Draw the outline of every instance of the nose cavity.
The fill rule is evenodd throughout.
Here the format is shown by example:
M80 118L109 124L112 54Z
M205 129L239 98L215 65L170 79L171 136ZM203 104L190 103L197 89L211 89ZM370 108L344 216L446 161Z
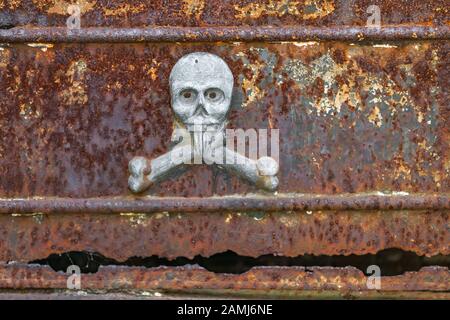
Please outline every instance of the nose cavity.
M199 96L199 100L198 105L200 106L204 106L205 102L204 94L202 93L200 93Z
M196 113L198 116L199 114L208 115L208 113L206 109L205 108L205 99L203 94L201 94L200 93L198 102L197 106Z

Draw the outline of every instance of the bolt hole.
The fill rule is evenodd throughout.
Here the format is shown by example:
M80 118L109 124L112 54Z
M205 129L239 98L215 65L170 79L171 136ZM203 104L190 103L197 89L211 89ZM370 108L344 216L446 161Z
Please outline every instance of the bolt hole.
M195 63L198 63L198 60L196 58Z

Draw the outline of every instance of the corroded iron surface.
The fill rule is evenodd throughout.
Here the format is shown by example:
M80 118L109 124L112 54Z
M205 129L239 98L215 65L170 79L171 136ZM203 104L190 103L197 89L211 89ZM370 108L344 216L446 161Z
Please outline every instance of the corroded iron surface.
M19 213L50 213L54 214L69 213L116 213L129 212L134 213L173 212L177 213L194 212L214 212L259 211L263 212L319 210L436 210L450 210L450 194L410 194L406 195L384 194L379 192L372 194L309 195L301 194L279 194L275 196L268 195L263 197L258 195L199 198L167 197L136 197L75 199L71 198L54 198L0 199L0 213L12 214Z
M267 41L317 41L331 40L336 41L359 42L416 40L448 40L450 36L450 26L384 26L380 28L354 27L340 26L331 28L323 27L275 27L162 27L140 28L86 28L69 30L65 27L41 28L25 28L18 27L0 31L0 41L8 43L35 42L61 43L80 42L106 42L110 43L121 42L206 42L231 41L244 42Z
M186 267L161 267L157 268L123 267L108 266L102 267L94 274L83 274L81 280L83 290L89 289L124 290L192 290L196 289L211 290L227 289L232 290L264 290L268 292L272 290L331 290L340 292L363 291L370 291L367 286L367 277L358 269L351 267L342 268L320 267L314 267L306 269L302 267L256 267L245 273L238 275L212 273L198 266ZM60 272L54 272L50 267L31 265L12 264L0 266L0 287L12 289L43 289L47 288L62 289L67 288L67 274ZM417 272L408 272L398 276L386 277L381 277L381 291L450 291L450 272L448 268L438 267L426 267Z
M69 251L97 252L117 261L154 255L165 258L204 256L231 250L241 255L254 257L269 254L292 257L304 254L339 255L375 253L388 248L397 248L428 256L450 254L450 227L448 201L450 186L449 31L448 0L393 0L221 1L185 0L174 1L40 0L0 0L0 212L0 262L26 262ZM280 194L263 194L247 200L238 196L257 191L237 178L203 165L151 188L147 194L177 198L132 198L127 188L127 163L135 154L156 157L167 152L173 127L167 76L177 60L185 54L201 50L221 56L235 75L230 128L280 128ZM153 268L105 266L94 274L83 275L83 288L103 290L261 290L367 292L366 277L355 268L256 267L241 275L215 274L199 267ZM14 264L0 264L0 289L66 289L67 275L43 267ZM382 292L450 292L449 268L431 267L382 279ZM84 29L66 32L67 6L76 2L81 8L81 24ZM380 6L383 29L365 29L369 5Z
M450 294L447 292L435 291L374 291L359 291L347 292L315 290L302 291L300 290L273 290L269 291L265 290L207 290L197 289L187 292L178 291L161 293L160 291L136 290L94 290L82 291L63 289L26 289L18 290L11 289L0 291L0 300L112 300L182 300L215 299L228 300L245 298L258 299L351 299L392 299L405 300L409 299L432 300L450 300Z
M67 9L70 4L79 4L81 14L81 25L87 27L97 26L114 27L140 27L152 25L175 26L218 26L271 25L275 26L290 25L321 25L325 26L348 25L365 25L368 17L367 8L372 5L378 5L382 14L382 24L413 24L436 25L449 23L448 0L306 0L302 1L284 0L237 0L225 1L215 0L211 1L201 0L155 0L151 1L137 0L119 0L115 1L99 0L0 0L0 28L28 25L33 26L64 26L69 15Z
M118 261L123 261L133 256L144 257L153 255L171 259L178 257L192 258L197 255L206 257L229 250L245 256L256 257L266 254L272 254L292 257L305 254L341 255L375 253L386 248L397 248L428 256L450 254L449 211L403 211L317 211L265 213L258 211L246 213L241 212L229 213L170 213L164 212L149 214L122 213L118 214L65 214L61 215L25 214L0 215L0 261L19 261L24 262L47 258L50 254L74 251L96 252Z
M127 195L127 163L135 155L157 156L167 151L172 130L172 111L170 107L168 76L177 59L189 52L205 51L217 54L226 60L235 76L235 95L230 116L230 128L280 128L280 192L335 194L346 192L390 191L447 193L450 189L449 134L448 82L449 46L447 41L420 41L383 44L352 45L335 42L315 42L174 44L19 44L3 45L0 50L0 164L3 171L0 180L0 197L58 196L83 197ZM192 170L152 188L148 193L160 196L174 196L205 197L214 195L243 194L256 190L237 178L204 166L195 166Z

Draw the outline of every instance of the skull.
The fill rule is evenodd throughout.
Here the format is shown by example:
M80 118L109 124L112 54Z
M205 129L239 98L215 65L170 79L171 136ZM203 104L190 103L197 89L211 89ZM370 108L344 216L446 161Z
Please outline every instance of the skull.
M219 57L210 53L196 52L184 56L176 63L171 72L169 80L171 93L172 105L175 115L184 125L189 126L195 125L216 126L224 123L230 107L233 85L233 76L227 64Z

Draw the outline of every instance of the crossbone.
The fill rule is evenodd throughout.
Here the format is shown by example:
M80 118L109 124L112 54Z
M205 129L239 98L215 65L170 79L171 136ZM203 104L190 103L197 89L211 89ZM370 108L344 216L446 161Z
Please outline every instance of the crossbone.
M175 64L170 76L170 85L172 101L172 105L176 118L175 122L176 128L172 137L177 143L166 153L152 160L145 157L135 157L129 163L130 176L128 182L130 190L136 193L142 192L171 175L178 170L182 171L194 158L194 163L199 159L204 163L216 165L220 168L237 175L254 184L259 188L270 191L275 191L279 185L277 175L279 168L277 161L270 157L265 156L255 160L246 157L224 146L224 128L226 124L226 117L230 107L233 84L233 77L226 63L220 57L207 53L193 53L183 57ZM216 161L220 158L224 161Z

